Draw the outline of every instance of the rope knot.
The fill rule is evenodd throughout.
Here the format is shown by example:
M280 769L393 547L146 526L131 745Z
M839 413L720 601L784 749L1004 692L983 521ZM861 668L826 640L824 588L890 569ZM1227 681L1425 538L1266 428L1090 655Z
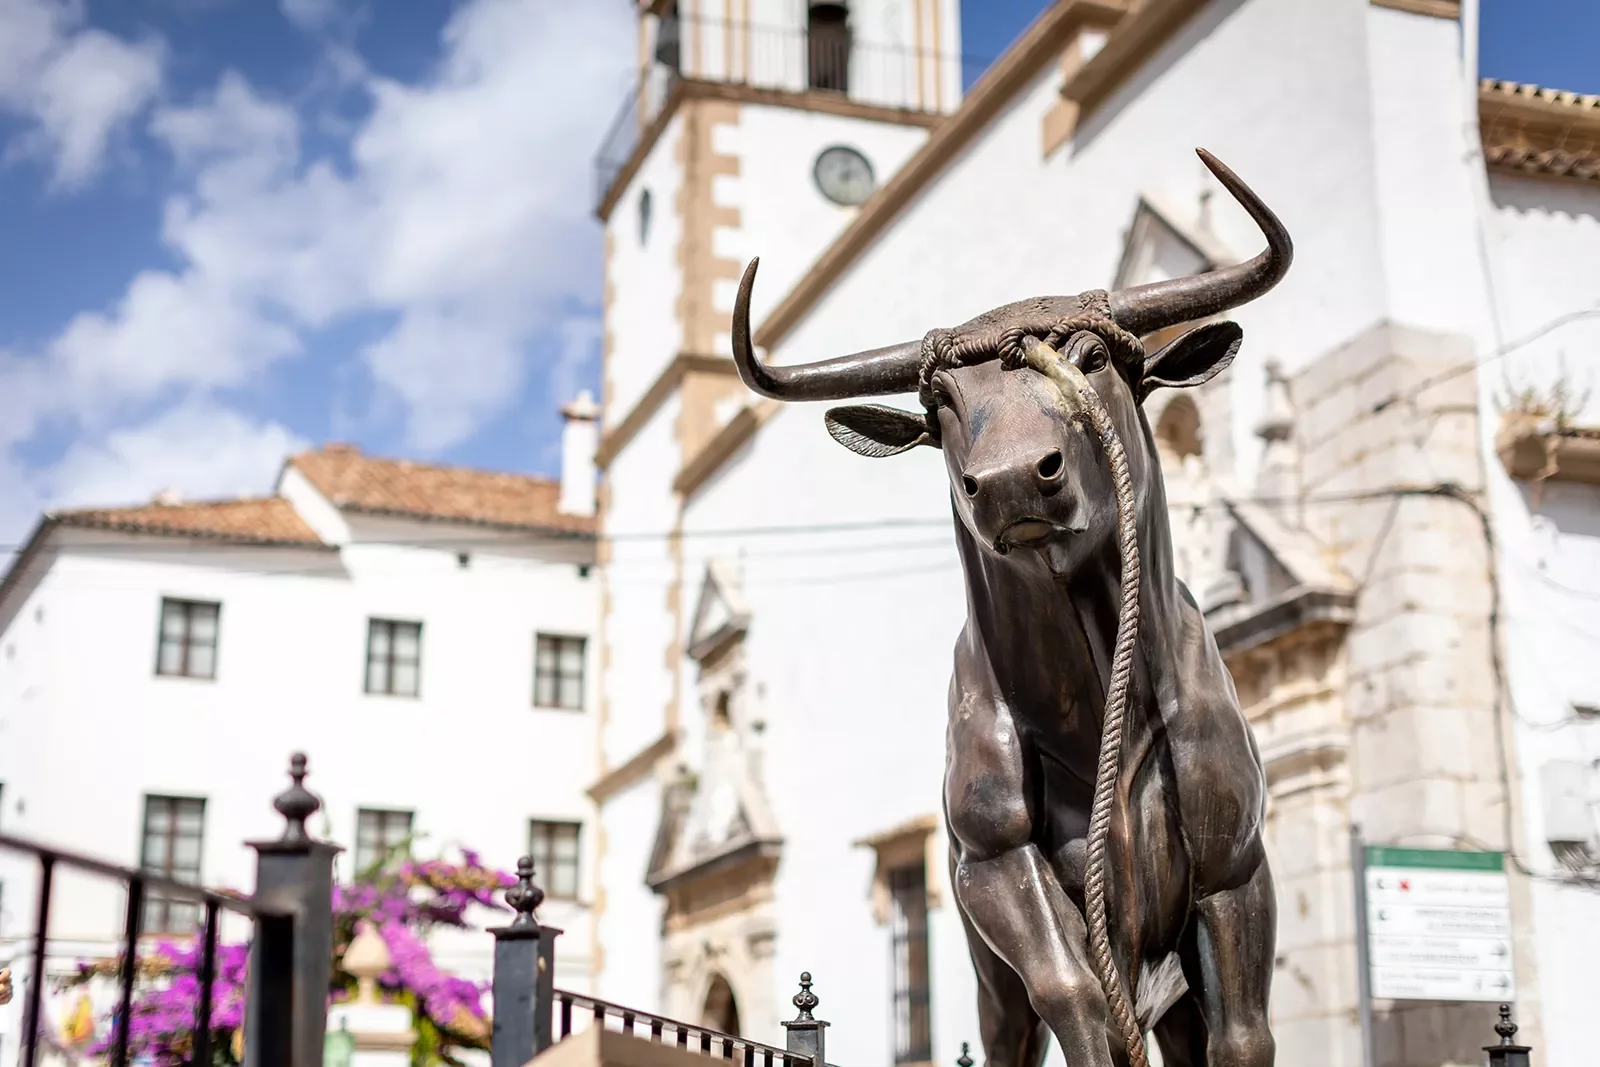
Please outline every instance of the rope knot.
M1005 370L1016 370L1025 365L1026 340L1031 336L1060 350L1063 343L1081 333L1088 333L1105 346L1110 357L1131 368L1142 367L1144 348L1138 337L1118 325L1111 315L1108 294L1103 290L1091 290L1077 297L1081 310L1076 314L1053 320L1023 321L998 330L990 329L964 334L958 329L932 329L923 337L919 375L919 398L930 416L937 406L932 387L933 376L940 370L998 359Z

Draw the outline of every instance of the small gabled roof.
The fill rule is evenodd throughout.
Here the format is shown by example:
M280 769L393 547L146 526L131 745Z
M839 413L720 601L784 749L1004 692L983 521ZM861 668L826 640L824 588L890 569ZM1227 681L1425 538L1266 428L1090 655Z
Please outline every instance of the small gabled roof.
M340 444L298 454L287 461L286 467L295 469L335 506L344 511L434 521L454 522L511 530L553 531L580 536L592 536L596 528L596 518L559 512L560 483L548 478L365 456L354 446Z

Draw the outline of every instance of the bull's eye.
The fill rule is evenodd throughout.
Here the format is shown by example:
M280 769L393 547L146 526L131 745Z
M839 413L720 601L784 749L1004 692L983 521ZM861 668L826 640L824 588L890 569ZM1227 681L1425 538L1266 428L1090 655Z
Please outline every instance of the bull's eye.
M1100 343L1081 344L1073 357L1073 361L1084 374L1094 373L1102 369L1106 366L1108 355L1106 347Z

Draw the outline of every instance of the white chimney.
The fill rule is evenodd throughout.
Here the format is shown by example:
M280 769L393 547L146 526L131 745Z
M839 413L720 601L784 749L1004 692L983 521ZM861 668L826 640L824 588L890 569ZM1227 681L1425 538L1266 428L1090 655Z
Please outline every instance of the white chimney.
M562 469L558 510L565 514L591 516L596 512L596 479L595 458L599 441L599 408L590 392L584 389L562 412L565 422L562 443Z

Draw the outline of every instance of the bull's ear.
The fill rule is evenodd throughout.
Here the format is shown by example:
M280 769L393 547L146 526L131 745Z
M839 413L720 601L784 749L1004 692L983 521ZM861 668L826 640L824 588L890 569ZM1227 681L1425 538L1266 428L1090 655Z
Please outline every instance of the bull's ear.
M1207 324L1187 332L1145 359L1140 394L1141 400L1159 387L1191 387L1204 383L1230 365L1242 344L1242 329L1232 321Z
M825 421L829 432L834 439L856 453L875 458L895 455L921 444L936 444L928 430L928 424L925 416L880 405L860 405L830 409L826 412Z

